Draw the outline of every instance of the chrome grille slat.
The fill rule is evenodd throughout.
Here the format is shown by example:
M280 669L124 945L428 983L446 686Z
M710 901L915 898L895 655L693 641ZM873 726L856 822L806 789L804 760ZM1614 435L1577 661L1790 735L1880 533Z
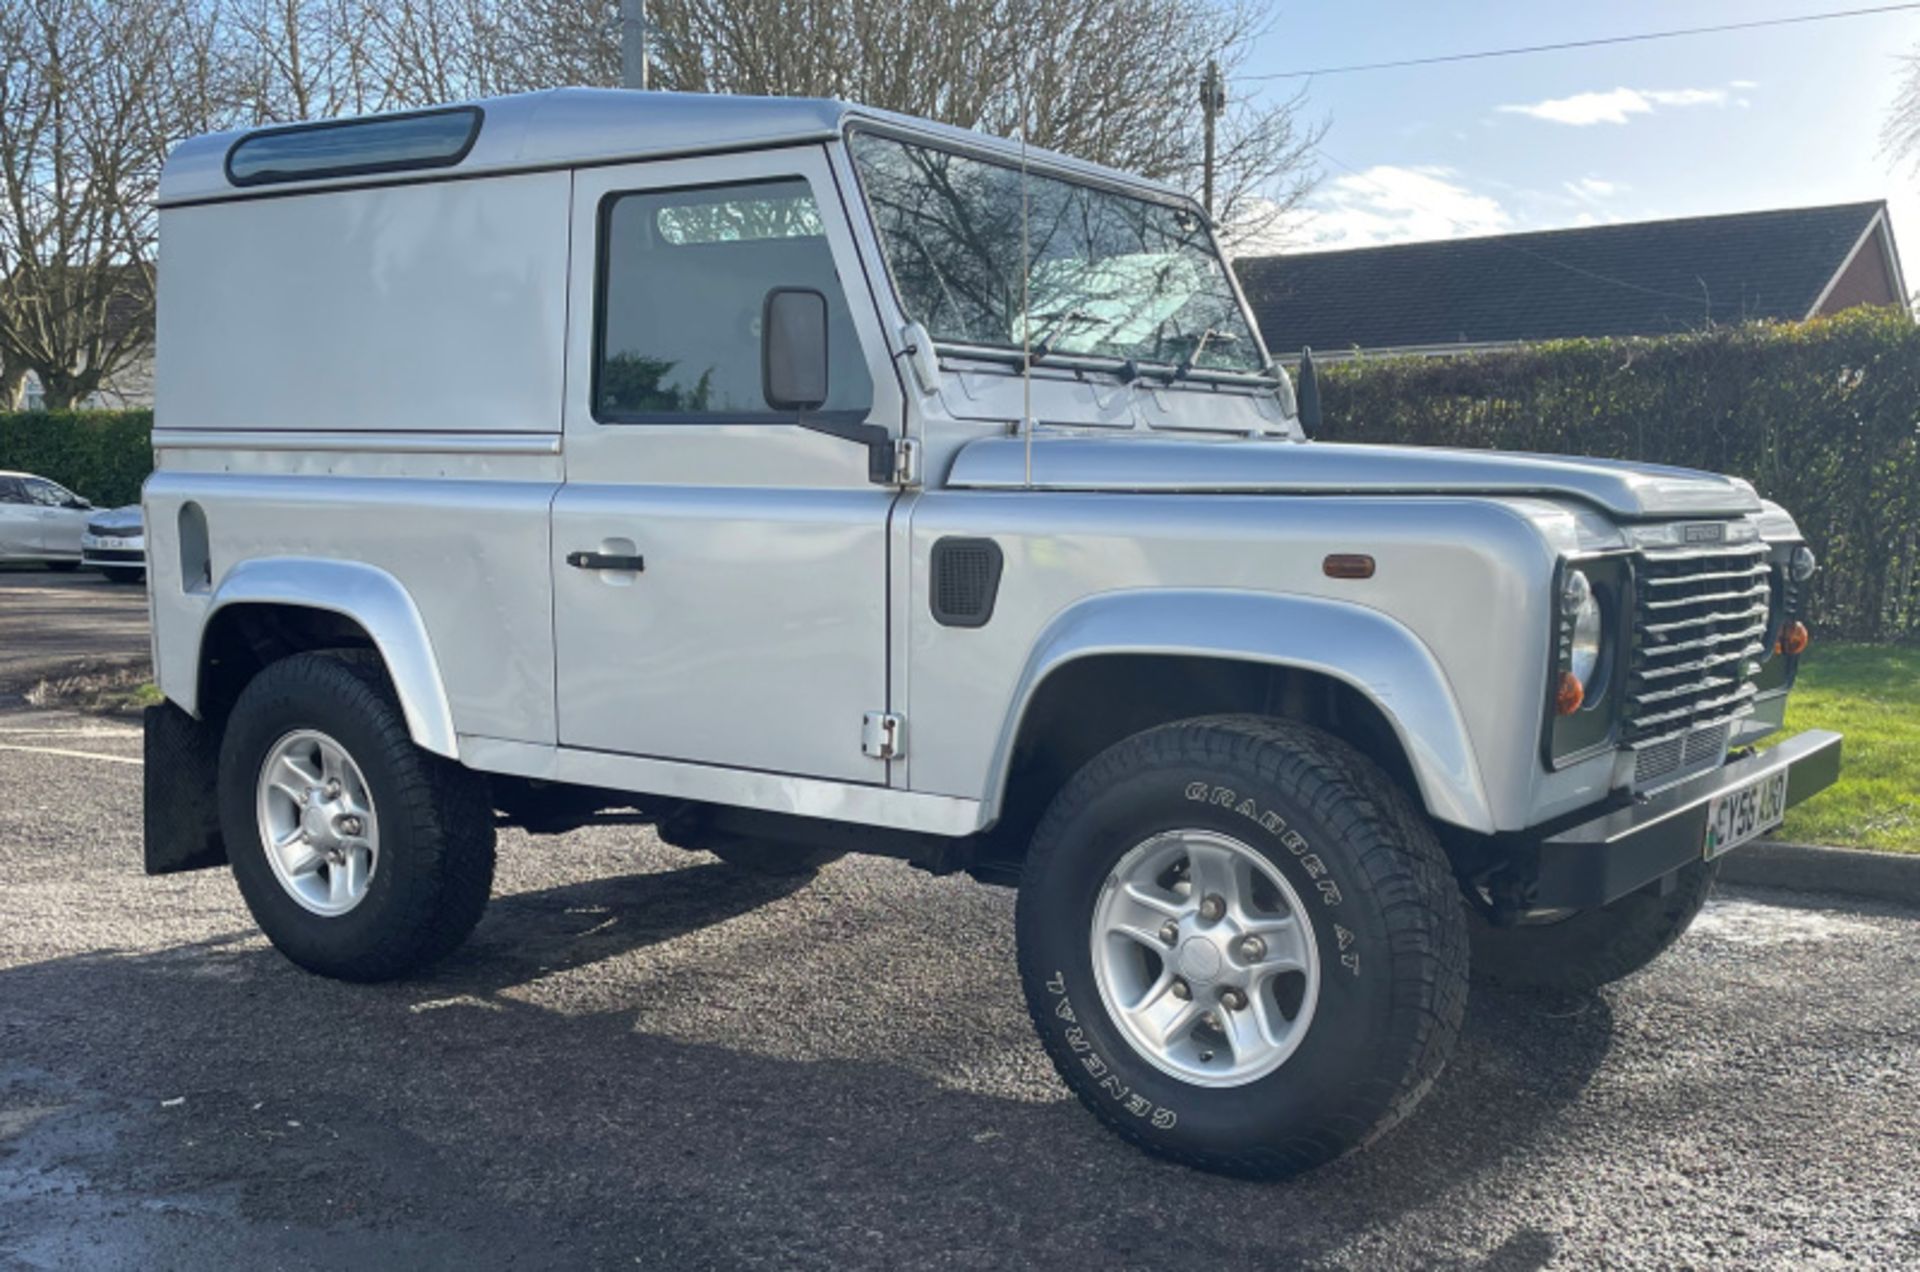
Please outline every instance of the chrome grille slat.
M1633 674L1636 681L1651 682L1691 672L1705 671L1756 656L1765 650L1761 642L1751 642L1735 650L1713 655L1687 662L1636 670ZM1701 642L1692 642L1697 646Z
M1706 624L1742 622L1753 623L1766 617L1766 606L1755 606L1743 611L1718 612L1655 624L1638 624L1637 629L1641 635L1660 637L1670 632ZM1666 647L1663 641L1661 647ZM1764 621L1760 625L1764 628Z
M1750 581L1752 576L1750 570L1734 570L1661 577L1649 577L1644 581L1647 585L1656 587L1733 580Z
M1737 601L1766 596L1771 589L1763 582L1757 586L1748 589L1642 602L1642 609L1664 611L1689 606L1726 601Z
M1636 753L1636 777L1643 781L1657 781L1718 759L1734 721L1753 712L1755 658L1764 652L1771 590L1766 544L1745 546L1641 551L1634 560L1634 646L1624 704L1623 744Z
M1629 721L1631 728L1642 729L1691 717L1689 724L1697 724L1720 719L1714 712L1723 707L1733 708L1756 695L1757 687L1750 683L1743 683L1736 692L1708 701L1691 703L1679 708L1651 715L1632 716Z

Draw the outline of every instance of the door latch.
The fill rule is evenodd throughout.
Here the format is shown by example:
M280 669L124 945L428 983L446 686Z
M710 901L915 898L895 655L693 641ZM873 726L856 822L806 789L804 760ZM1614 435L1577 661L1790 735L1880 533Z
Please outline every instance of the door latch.
M862 751L867 757L884 761L899 759L904 756L904 720L902 716L887 712L867 712L864 717L862 739Z

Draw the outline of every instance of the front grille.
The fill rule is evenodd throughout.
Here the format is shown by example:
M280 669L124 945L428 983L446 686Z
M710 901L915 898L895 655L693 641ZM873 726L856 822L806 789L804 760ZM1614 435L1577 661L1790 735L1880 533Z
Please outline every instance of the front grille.
M1679 551L1648 550L1635 560L1634 647L1627 690L1624 740L1637 751L1636 775L1642 763L1672 771L1718 760L1731 722L1753 711L1755 661L1765 652L1770 586L1768 554L1764 544ZM1694 737L1702 730L1719 730L1715 741Z

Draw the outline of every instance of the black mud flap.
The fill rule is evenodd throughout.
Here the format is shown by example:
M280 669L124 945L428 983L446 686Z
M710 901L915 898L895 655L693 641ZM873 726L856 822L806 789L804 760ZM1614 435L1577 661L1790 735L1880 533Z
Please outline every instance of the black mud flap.
M216 731L170 702L146 708L143 714L144 750L144 867L149 876L212 867L226 863L227 855L220 832L216 791L219 739Z

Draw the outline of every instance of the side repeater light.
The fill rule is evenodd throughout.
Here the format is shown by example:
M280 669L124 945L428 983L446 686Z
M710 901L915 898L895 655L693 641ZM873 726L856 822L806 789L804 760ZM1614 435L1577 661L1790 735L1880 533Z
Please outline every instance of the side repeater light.
M1375 560L1371 555L1359 554L1330 554L1323 559L1323 572L1327 577L1337 579L1360 580L1373 577L1376 566Z

